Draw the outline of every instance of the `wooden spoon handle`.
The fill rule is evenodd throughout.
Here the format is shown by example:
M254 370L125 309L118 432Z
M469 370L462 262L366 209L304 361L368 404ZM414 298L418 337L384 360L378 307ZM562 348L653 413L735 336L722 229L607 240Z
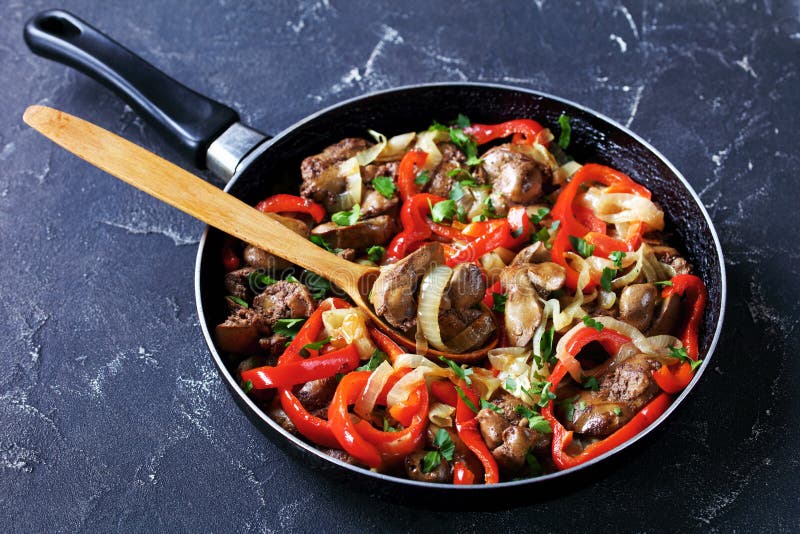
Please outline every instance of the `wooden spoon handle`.
M288 229L270 217L188 172L139 146L100 127L69 114L43 106L29 106L22 117L26 123L63 148L117 178L218 229L311 271L335 283L347 292L356 291L357 282L370 268L349 262L328 252Z

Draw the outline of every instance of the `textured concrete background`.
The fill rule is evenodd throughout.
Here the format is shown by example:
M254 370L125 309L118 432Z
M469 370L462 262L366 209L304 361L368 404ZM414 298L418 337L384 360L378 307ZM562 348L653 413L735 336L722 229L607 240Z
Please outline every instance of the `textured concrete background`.
M455 80L503 82L553 93L592 107L631 127L663 152L692 182L715 221L726 253L730 287L726 328L711 371L667 426L667 431L612 475L560 499L498 513L433 513L380 502L318 475L288 457L250 425L225 390L206 351L194 308L192 281L194 254L202 225L93 169L23 126L20 115L28 104L45 103L89 119L175 160L175 154L119 100L83 75L29 54L20 36L25 19L53 3L5 1L0 5L0 166L0 364L0 529L6 531L80 530L351 531L379 530L544 531L596 528L645 531L705 529L791 531L800 528L800 487L796 444L800 436L798 301L797 195L800 31L800 2L689 2L615 1L570 3L552 0L520 2L240 2L142 1L123 4L65 0L62 6L91 22L187 85L239 109L246 122L275 133L310 113L345 98L388 87L420 82Z

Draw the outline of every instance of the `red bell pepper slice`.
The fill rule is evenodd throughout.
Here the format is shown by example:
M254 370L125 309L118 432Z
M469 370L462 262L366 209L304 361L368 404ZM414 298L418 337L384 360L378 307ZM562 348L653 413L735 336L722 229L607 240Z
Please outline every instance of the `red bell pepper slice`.
M346 373L356 368L360 362L359 354L354 344L348 344L346 347L323 355L283 364L279 366L263 366L242 372L242 381L250 381L254 389L283 388L288 388L294 385L331 377L338 373Z
M417 169L421 169L427 160L427 153L417 149L406 152L398 166L398 188L401 200L406 203L410 197L419 193L420 191L416 183Z
M454 475L453 484L456 485L469 485L474 484L475 476L469 469L465 463L460 461L456 461L453 466Z
M382 458L376 446L364 438L357 430L348 410L349 406L355 402L361 394L371 373L367 371L357 371L345 375L339 383L328 409L328 418L330 429L341 447L353 457L372 468L379 468L382 464Z
M582 223L576 212L574 202L581 190L582 185L594 182L601 183L618 192L632 193L650 199L652 194L647 189L633 181L630 177L609 167L597 164L587 164L577 171L570 181L562 190L551 212L552 218L560 223L558 232L553 242L551 253L554 261L566 268L566 285L573 290L577 289L578 273L568 265L564 256L566 252L573 249L569 239L570 235L586 239L592 228L583 223L589 222L584 215ZM596 250L597 254L606 256L614 250L625 251L635 251L640 243L643 225L632 225L632 233L623 247L621 241L608 242L594 235L590 236L595 246L601 245L600 250ZM592 278L585 289L591 289L599 283L599 279ZM599 225L593 223L598 230Z
M368 327L368 332L370 337L377 346L379 350L387 354L389 361L393 364L398 356L406 352L385 333L374 327Z
M515 134L513 141L514 143L531 145L539 139L538 134L544 129L539 123L530 119L519 119L491 125L479 124L474 124L464 129L464 133L472 136L479 145ZM548 143L540 143L546 146Z
M484 467L484 483L489 484L499 483L499 467L484 441L478 429L476 415L463 399L459 396L456 407L456 428L459 436L464 443L476 456ZM467 387L462 379L460 386L464 394L475 407L480 406L477 394Z
M492 285L487 288L483 301L484 304L491 309L494 305L494 294L502 294L503 292L501 282L497 281Z
M348 308L352 306L342 299L333 297L323 301L305 322L295 337L278 360L278 366L294 361L302 360L303 358L300 353L305 346L318 340L323 325L322 320L322 313L334 308ZM316 356L319 352L314 349L306 349L310 356Z
M240 259L234 250L234 238L227 236L225 237L221 251L221 256L223 267L226 272L230 272L238 269L241 263Z
M616 355L623 345L631 341L630 338L610 328L606 327L599 331L591 327L584 327L576 332L566 345L565 349L570 355L574 357L589 343L596 340L606 351L610 355ZM553 383L553 389L558 384Z
M282 408L292 422L299 433L314 443L323 447L330 448L340 448L339 442L333 434L329 425L329 421L319 418L309 413L289 388L282 388L277 391Z
M428 424L428 417L429 397L427 388L423 382L410 395L406 404L414 410L409 421L401 431L387 432L375 428L368 422L362 419L355 424L356 430L368 441L375 445L385 459L400 459L418 449L424 438L424 432Z
M400 218L403 231L396 235L387 247L386 262L390 263L403 258L418 247L422 242L430 237L432 233L427 217L430 212L430 206L445 199L436 195L426 194L417 194L408 198L404 203L401 211Z
M695 275L681 274L671 278L672 285L665 287L661 297L666 298L672 295L679 295L685 298L682 303L682 315L684 319L679 330L679 336L688 356L696 362L699 356L699 343L698 339L699 329L707 300L707 291L701 279ZM674 394L686 388L694 376L694 371L690 363L685 361L678 364L664 366L653 372L653 376L658 385L664 392Z
M308 214L318 223L322 222L326 214L325 208L321 205L302 197L286 194L277 194L264 199L255 206L257 210L267 213L279 213L283 212L304 213Z
M453 385L450 381L437 381L431 383L430 386L432 395L440 402L447 404L454 407L457 405L458 397L457 393Z
M699 345L698 340L699 330L708 297L706 288L702 280L698 276L687 274L679 274L672 278L672 285L665 287L662 293L662 299L674 294L684 297L682 315L685 319L680 329L680 339L688 354L693 360L697 360L699 353Z

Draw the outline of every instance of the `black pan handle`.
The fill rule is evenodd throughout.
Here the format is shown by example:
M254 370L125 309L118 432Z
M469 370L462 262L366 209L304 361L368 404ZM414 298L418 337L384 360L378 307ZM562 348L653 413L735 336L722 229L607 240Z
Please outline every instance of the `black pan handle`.
M34 53L75 68L111 89L130 105L138 114L159 130L176 149L199 168L206 168L206 151L212 142L240 118L235 111L186 87L157 69L121 45L79 18L63 10L48 10L35 15L24 26L24 40Z

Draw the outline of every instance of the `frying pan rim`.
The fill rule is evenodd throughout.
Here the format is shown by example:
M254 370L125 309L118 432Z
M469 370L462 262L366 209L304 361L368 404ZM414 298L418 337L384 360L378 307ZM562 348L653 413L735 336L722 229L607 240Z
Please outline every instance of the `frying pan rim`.
M478 82L435 82L402 86L363 94L334 104L305 117L291 125L253 149L239 164L236 171L223 190L229 191L251 164L269 150L272 144L323 115L373 97L412 90L446 88L468 88L473 87L526 94L568 105L608 123L628 135L651 153L667 167L689 193L695 204L700 210L713 239L720 275L720 310L713 337L703 362L690 383L657 420L631 439L598 457L578 466L538 477L503 482L492 485L446 485L415 481L375 472L343 462L326 454L283 428L262 411L241 389L227 368L215 346L203 309L201 281L205 248L210 227L206 226L199 242L195 265L195 299L199 322L208 348L220 373L227 383L232 395L238 395L239 407L247 406L250 412L284 437L296 447L355 474L393 484L439 490L465 492L501 490L521 486L544 484L548 482L594 466L632 446L658 428L683 402L697 384L707 368L716 349L723 327L727 297L727 284L725 264L721 244L712 220L695 190L678 169L658 150L637 134L615 120L605 115L576 102L540 91L502 84Z

